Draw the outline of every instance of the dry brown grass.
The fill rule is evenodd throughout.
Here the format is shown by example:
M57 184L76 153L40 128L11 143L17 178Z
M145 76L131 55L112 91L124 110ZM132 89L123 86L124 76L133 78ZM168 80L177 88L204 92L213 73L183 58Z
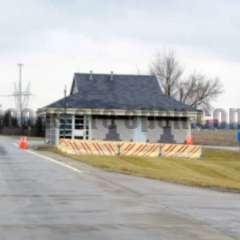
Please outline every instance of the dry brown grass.
M188 185L210 188L214 188L231 190L240 191L240 153L234 152L211 150L206 150L202 159L200 160L160 158L123 157L123 156L118 157L96 156L86 156L66 155L74 159L95 167L101 168L105 170L154 179Z

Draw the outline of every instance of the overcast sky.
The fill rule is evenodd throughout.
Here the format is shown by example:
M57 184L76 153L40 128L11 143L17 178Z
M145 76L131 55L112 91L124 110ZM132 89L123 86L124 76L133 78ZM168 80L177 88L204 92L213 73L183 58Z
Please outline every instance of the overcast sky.
M64 85L70 86L74 72L87 72L91 70L98 72L135 73L140 72L144 74L149 72L149 66L156 52L165 49L174 48L187 73L195 71L207 74L212 77L218 76L223 82L225 89L224 95L215 103L215 107L239 107L240 99L238 92L240 88L239 78L240 74L240 0L200 0L167 0L120 0L85 0L0 0L0 78L1 84L0 95L12 94L14 82L18 80L17 63L24 62L24 83L31 81L33 95L30 107L37 108L45 105L62 97ZM13 99L1 97L0 101L5 109L13 105Z

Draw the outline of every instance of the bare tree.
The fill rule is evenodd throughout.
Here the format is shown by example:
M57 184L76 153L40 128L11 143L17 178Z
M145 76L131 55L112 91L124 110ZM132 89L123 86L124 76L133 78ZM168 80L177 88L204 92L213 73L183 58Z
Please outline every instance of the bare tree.
M211 108L211 102L216 99L219 95L223 93L223 90L222 85L219 79L217 78L211 79L202 74L194 73L189 76L187 80L183 81L180 82L179 87L179 94L178 99L183 102L190 105L195 108L199 108L207 110L207 109Z
M202 74L194 73L188 77L183 79L183 69L177 59L173 50L169 50L167 54L162 54L158 53L150 68L151 73L156 76L159 81L164 94L175 98L186 104L190 105L195 108L200 108L204 110L211 108L211 102L217 98L223 91L222 85L219 79L217 78L212 79Z
M158 54L152 64L151 69L151 73L157 77L160 82L162 89L166 95L170 96L175 97L178 91L178 84L183 72L183 70L178 61L173 50L168 50L167 54L163 54L159 53Z

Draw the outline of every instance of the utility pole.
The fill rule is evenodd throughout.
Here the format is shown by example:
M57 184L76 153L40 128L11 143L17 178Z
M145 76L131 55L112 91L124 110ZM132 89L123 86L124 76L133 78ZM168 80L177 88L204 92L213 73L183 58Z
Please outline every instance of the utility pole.
M66 117L67 113L67 104L66 100L67 94L67 88L65 85L64 92L64 140L66 137L66 129L67 115Z

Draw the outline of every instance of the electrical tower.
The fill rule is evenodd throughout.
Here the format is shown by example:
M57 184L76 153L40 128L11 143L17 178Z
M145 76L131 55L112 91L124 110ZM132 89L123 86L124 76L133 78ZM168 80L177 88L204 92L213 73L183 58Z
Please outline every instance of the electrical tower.
M30 97L31 96L32 96L30 88L30 81L24 91L23 88L23 84L22 73L23 65L21 62L19 65L18 63L19 71L19 80L18 82L14 84L14 90L13 94L7 95L0 95L0 97L14 97L15 102L15 106L17 113L18 122L20 127L22 127L24 114L24 110L28 108ZM3 106L1 105L0 105L1 108Z
M15 104L18 115L18 119L20 127L22 126L23 122L23 113L24 109L27 109L29 104L29 100L31 95L30 86L30 81L24 91L23 88L23 84L22 73L23 65L21 62L19 65L18 63L19 71L19 79L18 83L15 83L14 88L14 92L12 96L13 96L15 100Z

